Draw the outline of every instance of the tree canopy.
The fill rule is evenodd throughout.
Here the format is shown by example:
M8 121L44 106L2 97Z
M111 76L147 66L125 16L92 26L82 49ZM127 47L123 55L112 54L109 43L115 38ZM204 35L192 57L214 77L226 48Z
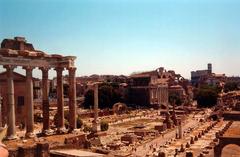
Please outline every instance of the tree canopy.
M183 103L179 95L175 93L171 93L170 95L169 93L169 101L172 105L174 103L178 106L179 106Z
M239 86L240 82L234 81L228 81L230 82L226 82L226 84L224 86L224 92L234 91L235 90L239 90Z
M99 85L98 93L99 101L99 108L103 109L104 108L112 108L113 105L118 102L123 102L123 96L119 89L115 84L113 85L109 83L104 83ZM91 105L93 108L94 102L94 91L92 90L88 90L85 95L85 99L84 104L83 104L85 108L90 108Z
M218 92L219 94L220 90L218 87L214 86L204 85L205 86L201 86L197 91L196 94L196 98L198 105L198 107L211 107L217 104Z

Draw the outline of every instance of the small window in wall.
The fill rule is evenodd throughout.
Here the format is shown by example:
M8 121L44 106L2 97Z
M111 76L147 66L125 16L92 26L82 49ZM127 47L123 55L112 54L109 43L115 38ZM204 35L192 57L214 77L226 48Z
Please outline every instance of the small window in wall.
M24 96L18 96L17 105L20 106L24 106Z

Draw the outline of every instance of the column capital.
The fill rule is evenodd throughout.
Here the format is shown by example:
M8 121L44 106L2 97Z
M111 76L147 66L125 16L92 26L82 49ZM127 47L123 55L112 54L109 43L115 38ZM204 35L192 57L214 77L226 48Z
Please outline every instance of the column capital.
M69 71L69 77L72 78L70 77L75 77L76 69L78 68L74 67L70 67L66 69Z
M25 69L27 71L31 71L36 67L28 66L23 66L22 69Z
M8 70L12 70L16 68L16 66L10 65L4 65L3 67Z
M97 83L96 82L93 86L96 88L98 88L99 84Z
M55 67L54 70L58 71L56 72L60 72L64 71L64 67Z
M68 67L67 70L72 71L76 71L77 68L75 67Z
M43 72L47 72L52 68L48 67L38 67L40 68L37 68Z

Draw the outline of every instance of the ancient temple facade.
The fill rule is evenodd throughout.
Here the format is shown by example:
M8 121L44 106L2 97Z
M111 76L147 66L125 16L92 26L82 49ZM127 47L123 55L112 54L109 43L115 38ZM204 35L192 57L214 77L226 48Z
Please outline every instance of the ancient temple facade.
M26 89L24 95L25 95L24 106L27 112L26 117L26 136L34 136L34 107L33 100L34 96L33 85L33 70L37 68L41 70L42 74L42 98L43 120L43 127L42 129L43 133L47 133L50 129L49 118L49 96L48 92L49 87L48 78L49 70L53 68L56 72L57 80L57 106L58 122L57 127L59 132L65 129L64 126L64 108L63 85L63 71L68 69L69 83L69 116L70 130L74 130L76 127L76 78L75 79L76 68L74 64L76 57L74 56L64 56L56 54L48 54L42 51L35 50L32 44L27 42L24 37L16 37L13 39L4 39L1 44L0 53L0 64L5 70L7 76L6 89L7 93L4 97L6 104L3 104L7 111L7 114L2 114L2 119L6 118L6 122L8 126L7 138L12 139L16 138L16 118L15 114L16 110L16 103L14 98L15 94L14 83L14 71L18 66L25 70L26 75L25 82L25 87Z

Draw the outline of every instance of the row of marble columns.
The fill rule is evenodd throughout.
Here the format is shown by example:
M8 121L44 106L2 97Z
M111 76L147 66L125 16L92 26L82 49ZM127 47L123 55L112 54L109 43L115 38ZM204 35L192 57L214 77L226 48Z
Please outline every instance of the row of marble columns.
M8 118L7 124L8 122L8 127L7 138L12 139L16 138L16 126L15 111L14 92L14 88L13 71L16 66L7 65L3 67L7 70L7 88L8 86L7 107L8 112L7 114ZM26 137L30 137L34 136L34 115L33 92L33 81L32 72L35 67L23 67L26 71L26 93L25 97L26 111ZM77 68L73 67L68 68L69 74L69 127L70 131L76 129L76 81L75 74ZM49 90L48 81L48 72L50 68L39 68L42 72L42 99L43 121L43 127L42 131L47 134L50 130L49 111L49 107L48 88ZM58 121L57 128L59 132L63 131L65 129L64 124L64 105L63 82L63 78L62 74L64 70L63 66L55 68L57 75L57 106L58 108L57 113Z
M168 94L169 90L168 92L168 86L164 85L161 85L157 87L157 95L158 93L157 98L158 104L160 105L164 104L162 105L166 105L168 111L169 108L168 103Z

